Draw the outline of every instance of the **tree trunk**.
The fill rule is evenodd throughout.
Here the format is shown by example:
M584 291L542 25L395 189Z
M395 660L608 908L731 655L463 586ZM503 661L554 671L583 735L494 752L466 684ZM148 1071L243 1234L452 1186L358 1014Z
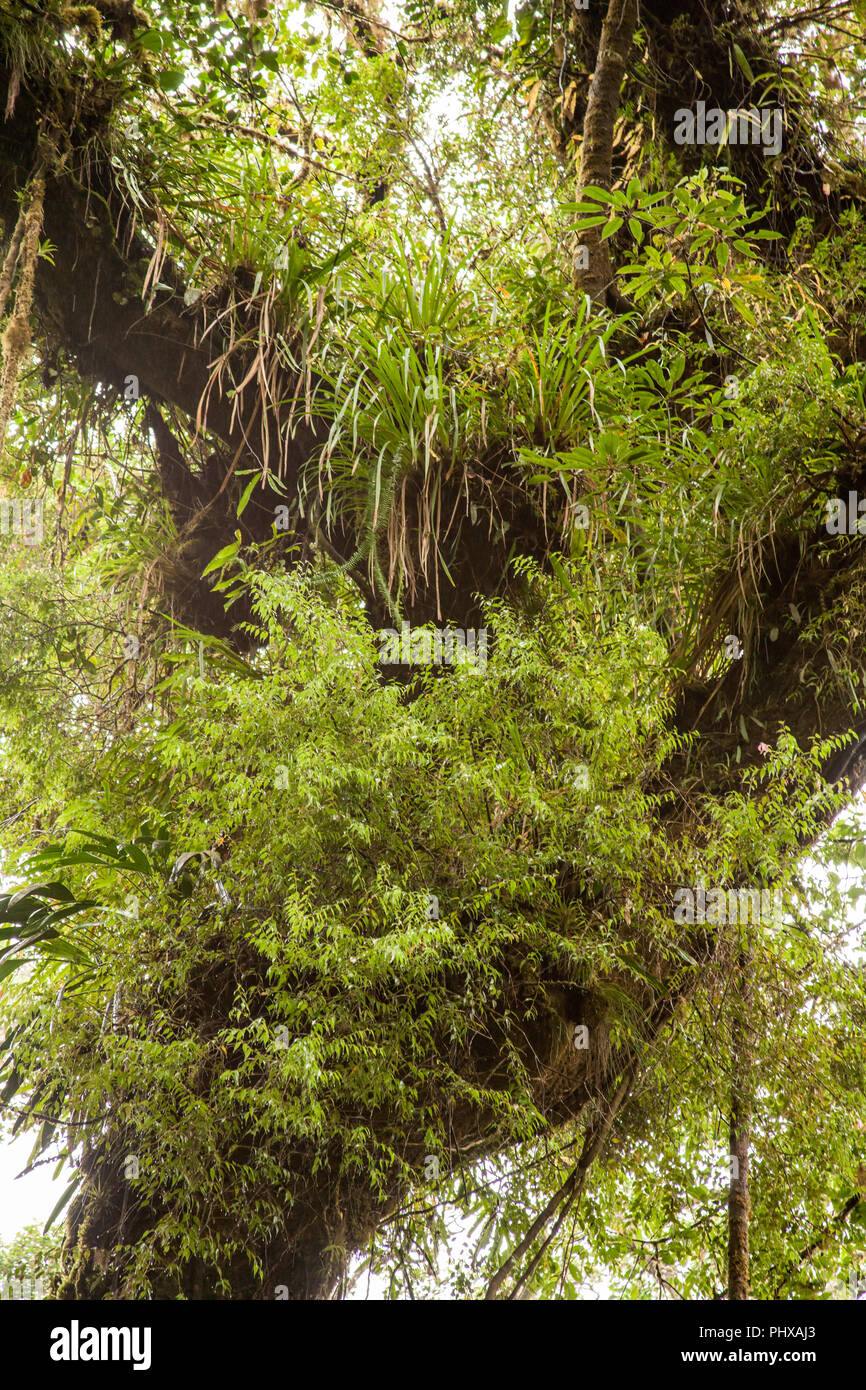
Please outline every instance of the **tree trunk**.
M749 1173L750 1112L752 1087L749 1010L752 996L751 977L751 945L747 942L739 952L738 960L739 978L737 984L732 1034L732 1062L733 1066L730 1119L730 1181L728 1205L728 1301L747 1301L749 1297L749 1230L750 1212Z
M636 0L611 0L604 22L585 115L578 185L578 199L587 185L610 189L613 134L620 89L633 39L637 16ZM592 227L582 233L582 245L586 248L588 264L583 269L579 260L576 265L576 282L578 289L595 300L602 300L612 277L608 241L601 241L601 227Z

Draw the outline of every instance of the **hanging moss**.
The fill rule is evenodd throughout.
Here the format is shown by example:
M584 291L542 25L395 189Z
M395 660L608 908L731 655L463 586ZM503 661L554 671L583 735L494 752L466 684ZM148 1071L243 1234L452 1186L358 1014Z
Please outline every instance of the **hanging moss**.
M13 313L2 337L3 364L0 379L0 456L3 449L10 416L14 402L20 367L31 339L30 317L39 247L39 236L42 224L45 184L44 173L40 170L33 179L27 199L20 245L20 269Z

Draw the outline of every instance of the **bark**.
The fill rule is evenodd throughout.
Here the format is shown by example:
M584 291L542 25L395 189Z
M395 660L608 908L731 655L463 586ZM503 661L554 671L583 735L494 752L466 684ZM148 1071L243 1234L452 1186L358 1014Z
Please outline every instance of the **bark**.
M587 185L610 189L614 125L619 103L620 88L625 74L637 19L637 0L610 0L602 31L584 119L578 187L578 199ZM609 242L601 239L601 227L586 229L581 240L588 253L587 269L576 268L576 284L579 291L598 301L602 300L612 279Z
M233 1232L239 1239L240 1251L218 1270L201 1259L185 1261L178 1270L155 1269L150 1282L151 1296L158 1300L327 1301L339 1296L345 1286L350 1258L368 1242L379 1222L394 1208L395 1199L372 1198L368 1188L355 1188L325 1160L315 1174L311 1159L298 1164L295 1186L278 1232L268 1241L244 1239L244 1232ZM82 1189L70 1208L63 1260L65 1273L56 1295L65 1302L86 1299L109 1301L136 1297L127 1262L119 1252L147 1240L154 1226L170 1209L161 1201L141 1201L132 1182L123 1177L120 1157L128 1151L122 1135L104 1134L82 1159ZM212 1213L202 1210L201 1222L212 1221ZM258 1258L263 1274L253 1268L252 1255ZM226 1215L223 1230L232 1220ZM256 1161L252 1151L246 1161Z
M750 1216L749 1163L751 1100L753 1091L752 1058L749 1034L752 993L751 964L751 948L748 942L738 954L738 978L736 982L735 1015L732 1028L732 1056L733 1068L730 1119L730 1148L731 1170L728 1206L728 1301L744 1301L749 1299L749 1228Z

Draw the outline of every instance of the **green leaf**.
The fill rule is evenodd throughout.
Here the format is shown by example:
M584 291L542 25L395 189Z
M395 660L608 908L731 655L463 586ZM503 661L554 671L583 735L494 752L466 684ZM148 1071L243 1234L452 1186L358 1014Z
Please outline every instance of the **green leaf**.
M551 568L562 586L571 597L577 600L577 593L567 574L559 556L554 553L550 557L550 562Z
M580 232L595 227L604 225L608 220L607 214L599 214L580 218L573 225L573 231Z
M46 897L69 903L75 901L73 893L62 883L58 881L33 884L19 890L9 898L9 906L11 907L31 896Z
M242 516L245 509L253 492L260 482L260 475L256 474L251 480L245 489L238 504L237 513L238 517Z
M81 1181L80 1177L76 1176L66 1189L50 1214L43 1229L43 1234L47 1233L50 1227L63 1210L79 1186Z
M0 1102L6 1105L17 1092L24 1079L24 1073L14 1066L0 1096Z
M610 203L614 202L614 196L612 192L592 185L586 185L581 191L582 197L596 202L605 203ZM580 207L578 203L575 207Z
M92 963L90 955L74 943L60 937L40 943L39 950L41 954L60 959L79 965L88 965Z
M742 297L737 296L733 298L732 303L741 316L750 326L754 326L757 321L756 317L750 307Z
M155 53L161 52L163 45L162 37L157 29L148 29L137 37L135 41L135 46L148 52Z
M25 957L6 961L0 965L0 981L6 978L19 968L25 964L30 963L31 959Z
M234 541L220 549L202 573L201 578L205 577L214 570L221 567L237 556L240 546L240 541Z
M733 53L739 67L749 83L753 84L755 80L752 70L741 48L736 42L732 42Z
M181 69L167 69L157 74L157 84L163 92L172 93L177 91L182 85L187 75L185 70Z

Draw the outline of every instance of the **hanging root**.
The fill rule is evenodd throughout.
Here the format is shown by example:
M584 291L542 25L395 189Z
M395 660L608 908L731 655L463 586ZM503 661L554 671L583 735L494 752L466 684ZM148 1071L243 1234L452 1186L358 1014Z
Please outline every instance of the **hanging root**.
M20 259L20 268L13 312L2 338L2 374L0 378L0 455L4 445L8 423L14 403L21 363L31 339L29 322L43 214L45 187L44 171L41 167L34 176L29 193L29 201L23 204L0 276L0 315L10 293L16 262Z

